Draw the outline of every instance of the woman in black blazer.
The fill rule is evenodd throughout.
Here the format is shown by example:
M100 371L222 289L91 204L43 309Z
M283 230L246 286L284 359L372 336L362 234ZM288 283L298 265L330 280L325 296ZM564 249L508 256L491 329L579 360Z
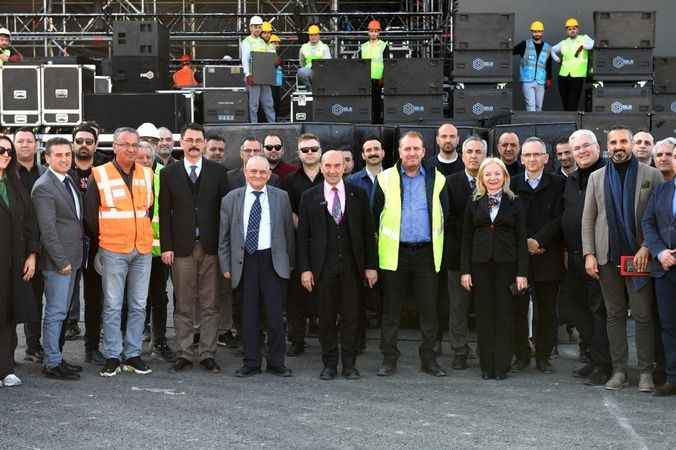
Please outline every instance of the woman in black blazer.
M478 320L478 342L482 378L504 379L511 365L512 351L512 304L515 291L524 292L527 288L528 258L526 224L524 215L510 189L510 178L504 163L496 158L486 158L479 167L477 187L465 211L461 256L461 285L468 290L473 290Z

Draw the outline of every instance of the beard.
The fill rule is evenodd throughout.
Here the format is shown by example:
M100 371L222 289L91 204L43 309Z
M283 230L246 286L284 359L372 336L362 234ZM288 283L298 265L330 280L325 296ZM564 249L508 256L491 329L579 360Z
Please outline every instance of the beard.
M76 153L75 156L77 160L81 161L85 161L89 160L93 158L93 152L91 152L87 149L80 148Z
M158 147L157 150L158 155L159 155L162 157L167 157L171 155L172 151L172 149L170 148L162 147Z

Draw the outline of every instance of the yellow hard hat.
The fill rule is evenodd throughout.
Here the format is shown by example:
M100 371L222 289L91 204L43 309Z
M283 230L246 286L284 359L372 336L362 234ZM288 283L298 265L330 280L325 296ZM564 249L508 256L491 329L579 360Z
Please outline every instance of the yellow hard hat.
M266 32L272 32L273 30L273 28L270 22L264 21L261 26L261 31Z
M571 27L579 27L579 25L578 21L574 18L570 18L566 20L565 25L566 28Z
M534 21L530 26L530 31L539 32L543 32L544 30L544 24L540 21Z
M312 25L308 27L307 34L311 34L309 35L316 34L320 34L320 28L316 25Z
M278 35L272 34L270 37L269 42L281 42L281 40Z

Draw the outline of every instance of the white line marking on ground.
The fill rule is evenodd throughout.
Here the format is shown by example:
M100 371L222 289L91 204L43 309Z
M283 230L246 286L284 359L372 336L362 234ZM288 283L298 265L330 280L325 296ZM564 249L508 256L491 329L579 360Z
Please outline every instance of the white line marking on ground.
M611 414L621 428L625 430L631 439L635 442L636 446L642 450L648 450L648 446L644 440L636 431L631 424L629 419L624 415L619 405L612 398L604 394L603 399L604 405Z
M135 387L135 386L130 389L133 391L142 391L154 393L158 393L168 395L174 396L177 395L185 395L185 392L176 392L175 389L170 389L148 388L143 388Z

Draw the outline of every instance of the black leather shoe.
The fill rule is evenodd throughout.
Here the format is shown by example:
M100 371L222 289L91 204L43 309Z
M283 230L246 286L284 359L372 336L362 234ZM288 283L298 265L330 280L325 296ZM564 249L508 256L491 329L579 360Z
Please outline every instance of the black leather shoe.
M192 369L193 365L192 361L189 360L184 358L179 357L176 361L171 367L171 371L176 372Z
M421 366L422 373L423 372L436 377L444 377L448 374L440 367L436 361L433 361L429 363L423 363Z
M457 370L466 370L468 367L467 360L467 356L465 355L455 355L453 360L452 363L452 369Z
M287 356L291 357L295 357L300 355L304 353L305 351L305 343L303 342L293 342L290 346L287 351Z
M343 368L342 372L342 376L347 379L350 380L357 380L361 378L360 371L356 368Z
M324 368L321 372L319 378L322 380L328 381L333 380L335 379L337 375L337 371L335 368L325 367Z
M497 375L496 373L495 379L499 381L505 380L507 378L507 374L505 373L498 373Z
M593 365L591 364L587 364L585 365L572 371L574 377L579 378L586 378L590 376L594 369Z
M70 364L64 360L62 360L61 364L61 368L67 371L74 373L79 373L83 371L83 370L82 366L71 364Z
M377 372L377 376L382 376L384 377L393 375L396 371L397 370L397 366L396 362L394 362L384 361L381 365Z
M530 361L526 361L518 360L518 359L512 364L511 368L511 372L519 372L529 368L530 366Z
M536 362L536 366L538 370L545 374L551 374L555 371L554 370L550 363L548 359L544 359Z
M93 365L103 366L105 363L105 359L99 350L87 350L85 353L85 362L89 364L95 364Z
M61 365L50 368L43 368L43 372L46 377L51 379L64 380L79 380L81 376L77 373L65 370L63 368Z
M261 372L260 368L244 366L236 370L235 375L237 377L242 378L249 377L260 374Z
M605 385L610 378L610 374L598 368L594 368L587 381L583 384L591 386Z
M266 368L266 372L276 376L283 377L291 377L292 375L292 370L289 368L285 366L277 366L279 367L271 366L267 366Z
M656 388L653 394L655 396L659 397L672 396L676 395L676 384L672 384L672 383L667 382L662 385Z
M222 372L220 367L213 358L206 358L199 363L202 368L211 373L218 373Z

